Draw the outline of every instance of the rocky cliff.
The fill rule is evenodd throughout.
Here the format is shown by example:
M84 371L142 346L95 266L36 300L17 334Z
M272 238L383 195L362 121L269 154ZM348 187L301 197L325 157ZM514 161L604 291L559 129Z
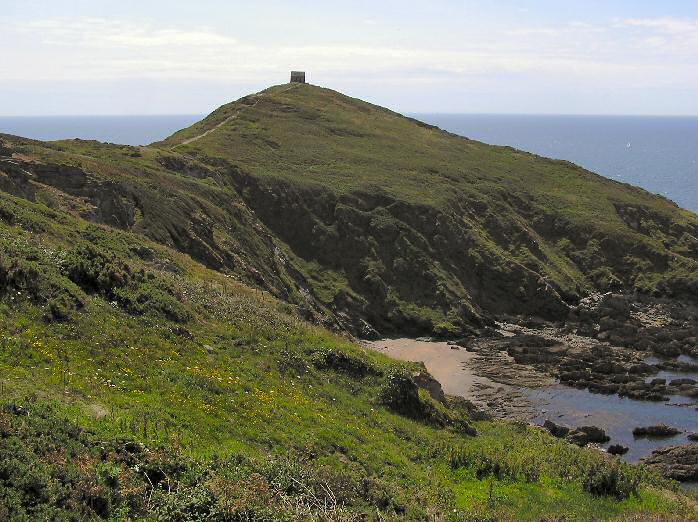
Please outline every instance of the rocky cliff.
M0 187L10 193L73 212L99 223L137 232L186 253L205 265L259 287L297 306L305 317L363 336L390 333L456 335L484 327L497 317L535 316L552 321L566 319L570 307L593 291L624 291L692 300L698 292L698 218L665 199L601 177L566 162L550 160L504 147L495 147L458 137L384 109L312 85L278 86L222 107L200 122L151 147L128 147L75 140L48 144L4 136L0 159Z

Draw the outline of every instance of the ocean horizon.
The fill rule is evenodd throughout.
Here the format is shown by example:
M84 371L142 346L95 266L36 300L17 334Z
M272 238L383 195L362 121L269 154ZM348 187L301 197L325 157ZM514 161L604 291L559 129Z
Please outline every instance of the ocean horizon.
M668 198L684 208L698 213L698 116L622 116L475 114L410 114L410 116L459 135L494 145L509 146L539 155L573 162L587 169L617 181L632 184ZM200 120L204 115L137 115L133 116L50 116L0 117L0 132L46 141L77 138L129 145L145 145L162 139Z

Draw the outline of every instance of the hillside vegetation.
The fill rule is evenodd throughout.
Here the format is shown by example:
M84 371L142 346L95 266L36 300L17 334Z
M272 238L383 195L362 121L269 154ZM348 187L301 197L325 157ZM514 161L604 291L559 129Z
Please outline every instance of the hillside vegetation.
M496 314L536 314L559 319L567 310L563 304L590 290L630 289L680 296L695 295L698 252L698 218L667 200L588 172L567 162L547 159L505 147L494 147L455 136L387 110L319 87L297 85L276 87L218 109L204 120L157 145L231 172L239 192L256 214L300 259L320 300L332 309L365 318L381 331L450 330Z
M695 290L697 218L663 199L595 176L571 165L466 140L328 90L306 86L276 87L226 106L194 126L147 148L75 140L46 143L0 134L0 520L18 520L541 520L697 518L695 501L644 468L626 465L595 451L579 449L528 426L492 420L462 400L438 401L416 385L414 374L425 369L368 352L341 334L418 333L458 334L488 324L497 314L540 314L553 318L565 316L565 302L590 289L620 286L684 297Z
M0 360L2 407L0 414L0 517L4 520L148 519L167 520L355 520L368 519L451 520L537 520L544 516L565 516L569 520L657 513L695 517L695 503L679 493L675 486L642 469L609 460L599 453L571 446L531 427L487 420L466 404L436 402L409 377L420 367L393 362L299 319L293 307L233 281L179 253L136 236L82 220L40 204L0 194Z
M47 144L5 136L5 155L14 154L0 183L8 192L77 214L92 221L139 233L154 241L186 253L209 268L222 271L302 308L307 318L363 336L397 333L454 335L484 325L501 315L538 315L548 319L564 319L569 304L592 290L626 290L691 299L697 294L698 218L667 200L599 176L568 163L543 158L505 147L495 147L458 137L376 106L316 86L298 84L275 87L220 108L202 121L151 147L127 147L75 140Z

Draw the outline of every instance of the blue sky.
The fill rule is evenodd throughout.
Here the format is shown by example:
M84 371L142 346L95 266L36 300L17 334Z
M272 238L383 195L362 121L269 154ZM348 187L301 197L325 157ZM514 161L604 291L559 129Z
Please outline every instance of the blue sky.
M562 113L569 114L698 114L698 2L691 0L524 1L520 0L325 1L122 0L0 0L0 115L205 113L225 102L286 80L291 69L307 70L311 81L404 112Z

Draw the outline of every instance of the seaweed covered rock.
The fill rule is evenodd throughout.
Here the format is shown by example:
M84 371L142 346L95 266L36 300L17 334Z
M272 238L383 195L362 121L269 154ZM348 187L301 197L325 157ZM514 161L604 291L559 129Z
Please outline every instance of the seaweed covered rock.
M612 455L622 455L626 454L629 450L628 446L624 446L619 444L613 444L608 447L607 452Z
M568 441L579 446L584 446L590 443L603 443L609 441L610 437L606 435L604 430L595 426L583 426L572 429L566 437Z
M671 437L681 433L680 429L662 424L643 427L637 427L633 429L633 437L653 437L658 438L667 437Z
M570 433L570 428L557 424L554 422L549 420L545 420L543 426L549 433L555 437L560 438L566 437Z
M698 444L694 444L672 446L656 449L650 456L643 460L644 464L656 470L668 478L683 482L694 481L698 480Z

